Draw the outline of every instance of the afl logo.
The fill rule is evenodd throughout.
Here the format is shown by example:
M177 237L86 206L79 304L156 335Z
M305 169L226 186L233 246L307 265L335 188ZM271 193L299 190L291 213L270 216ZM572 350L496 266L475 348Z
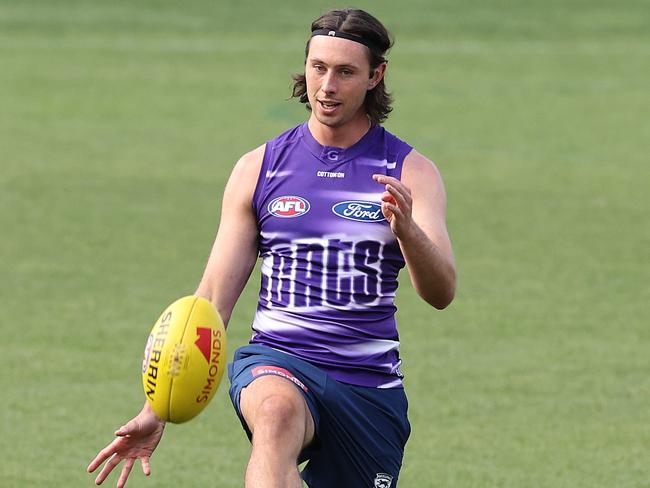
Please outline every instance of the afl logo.
M268 212L274 216L281 218L291 218L303 215L309 211L310 205L306 199L296 196L282 196L274 199L268 204Z
M386 220L381 211L381 205L375 202L363 201L344 201L336 204L332 207L332 211L340 217L354 221L365 222L380 222Z

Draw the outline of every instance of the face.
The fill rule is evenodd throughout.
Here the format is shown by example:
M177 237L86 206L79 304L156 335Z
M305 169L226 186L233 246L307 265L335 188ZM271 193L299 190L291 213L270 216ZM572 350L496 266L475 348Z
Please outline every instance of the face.
M381 65L371 74L367 48L361 44L347 39L325 36L316 36L311 39L305 69L308 100L312 109L312 114L320 123L333 128L341 127L346 124L360 121L367 125L363 104L366 92L377 85L384 73L385 65Z

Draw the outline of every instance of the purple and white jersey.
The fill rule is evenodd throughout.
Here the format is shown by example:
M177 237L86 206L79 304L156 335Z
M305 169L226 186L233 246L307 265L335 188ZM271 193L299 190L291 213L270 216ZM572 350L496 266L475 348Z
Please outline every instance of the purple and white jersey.
M263 260L261 286L251 342L263 344L296 356L319 367L339 381L370 387L390 388L402 386L399 352L399 339L394 315L398 273L405 263L397 241L381 211L380 203L384 187L373 180L372 175L378 173L400 178L403 161L412 148L379 126L373 126L365 136L354 145L345 149L323 146L314 139L304 123L267 142L260 175L253 199L260 232L259 252Z

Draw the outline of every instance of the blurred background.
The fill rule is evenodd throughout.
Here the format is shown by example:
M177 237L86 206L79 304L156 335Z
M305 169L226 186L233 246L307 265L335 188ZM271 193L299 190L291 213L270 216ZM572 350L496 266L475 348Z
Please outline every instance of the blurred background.
M407 447L400 487L500 488L650 487L650 417L650 227L648 223L650 171L650 18L647 0L417 1L359 1L355 3L380 18L396 37L386 80L397 101L386 127L438 163L448 191L448 222L459 269L458 296L449 309L438 313L416 297L406 273L402 274L398 314L413 434ZM346 6L322 1L240 2L148 0L3 0L0 4L0 326L0 400L0 485L10 487L93 486L84 468L120 424L138 412L143 400L139 372L142 350L151 326L167 303L196 289L216 231L224 184L237 157L306 118L307 112L290 96L290 74L301 71L310 22L329 8ZM228 400L226 380L208 410L191 423L169 427L152 460L152 480L134 468L129 487L239 487L250 447ZM256 271L241 299L229 327L230 352L247 341L259 280Z

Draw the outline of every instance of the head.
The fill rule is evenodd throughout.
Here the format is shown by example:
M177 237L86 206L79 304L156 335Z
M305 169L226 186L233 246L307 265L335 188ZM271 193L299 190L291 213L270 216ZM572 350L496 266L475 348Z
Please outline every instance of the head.
M361 38L364 43L349 39L324 35L314 35L307 42L305 53L305 73L294 76L293 97L298 97L321 123L334 127L341 125L362 113L375 125L384 121L392 110L392 99L385 86L384 78L387 62L384 56L393 44L390 35L384 26L375 18L363 10L353 9L343 9L327 12L312 23L311 29L312 33L323 29L337 31Z

